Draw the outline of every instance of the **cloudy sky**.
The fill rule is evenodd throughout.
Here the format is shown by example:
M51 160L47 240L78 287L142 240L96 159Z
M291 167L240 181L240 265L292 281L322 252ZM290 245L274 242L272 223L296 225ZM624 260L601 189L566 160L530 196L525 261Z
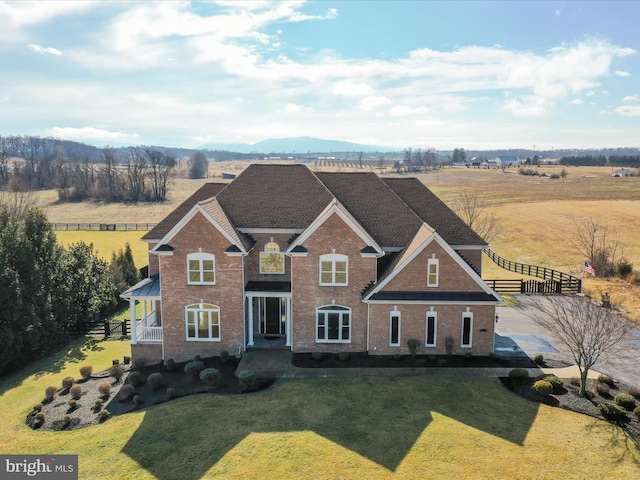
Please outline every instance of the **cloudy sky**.
M429 1L322 1L303 2L223 1L214 2L0 1L0 135L26 134L71 139L99 145L133 144L195 147L209 142L254 143L270 138L308 136L386 146L447 149L598 147L640 147L640 1L521 1L497 2Z

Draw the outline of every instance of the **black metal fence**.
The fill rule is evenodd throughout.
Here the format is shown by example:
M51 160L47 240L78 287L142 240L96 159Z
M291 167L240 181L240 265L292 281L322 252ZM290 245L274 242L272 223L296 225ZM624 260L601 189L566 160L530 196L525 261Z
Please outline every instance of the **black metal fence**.
M61 231L67 230L74 231L84 230L91 231L146 231L150 230L156 226L156 223L53 223L53 229Z
M124 337L128 336L130 332L129 325L130 321L128 320L121 321L112 319L110 320L103 320L72 327L66 329L66 333L71 336L80 336L85 335L105 337Z
M543 279L544 281L512 279L496 280L485 280L497 293L536 293L540 294L581 293L581 279L560 271L544 267L519 263L508 260L498 255L489 248L485 248L484 252L492 261L502 268L507 270L525 275Z

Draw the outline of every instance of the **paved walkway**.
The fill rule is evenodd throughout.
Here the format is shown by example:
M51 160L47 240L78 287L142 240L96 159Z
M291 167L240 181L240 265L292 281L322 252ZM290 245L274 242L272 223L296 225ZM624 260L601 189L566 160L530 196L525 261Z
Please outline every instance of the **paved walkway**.
M344 378L367 377L392 377L411 376L434 377L487 378L506 377L513 367L497 368L449 368L427 367L375 368L303 368L295 367L291 362L292 353L287 350L277 350L258 349L245 352L237 370L249 370L255 372L258 377L292 378ZM532 378L544 373L553 374L561 378L579 377L577 366L562 368L526 368ZM589 372L589 378L597 378L599 372L593 370Z

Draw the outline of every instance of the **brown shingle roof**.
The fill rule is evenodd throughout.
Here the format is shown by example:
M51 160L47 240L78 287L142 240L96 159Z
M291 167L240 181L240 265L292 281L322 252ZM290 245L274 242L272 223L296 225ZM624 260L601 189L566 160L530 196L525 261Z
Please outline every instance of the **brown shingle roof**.
M443 202L421 182L416 178L384 178L383 181L425 222L433 228L449 245L486 245L487 243L461 219Z
M378 244L384 248L397 247L404 247L410 243L423 222L376 173L324 173L317 172L317 176L365 229L371 234Z
M160 240L188 213L194 205L201 201L214 197L229 184L225 183L206 183L195 192L181 204L177 207L159 223L142 237L142 240L156 241Z
M307 167L301 164L275 165L251 164L216 197L235 228L276 228L305 229L321 213L333 197L327 189Z

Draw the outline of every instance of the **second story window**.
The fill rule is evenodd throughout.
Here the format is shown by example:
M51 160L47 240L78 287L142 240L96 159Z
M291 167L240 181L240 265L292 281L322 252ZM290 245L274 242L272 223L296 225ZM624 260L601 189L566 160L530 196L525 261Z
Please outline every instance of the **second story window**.
M260 252L260 274L285 274L284 259L284 253L280 252L279 244L271 241L265 245L264 251Z
M215 284L215 255L200 252L199 253L189 254L187 257L187 283L195 285L211 285Z
M438 259L434 258L429 258L427 266L427 287L438 287L439 281L439 263Z
M348 283L348 256L333 253L332 254L322 255L320 257L320 285L325 286L331 286L335 285L340 286L346 286Z

